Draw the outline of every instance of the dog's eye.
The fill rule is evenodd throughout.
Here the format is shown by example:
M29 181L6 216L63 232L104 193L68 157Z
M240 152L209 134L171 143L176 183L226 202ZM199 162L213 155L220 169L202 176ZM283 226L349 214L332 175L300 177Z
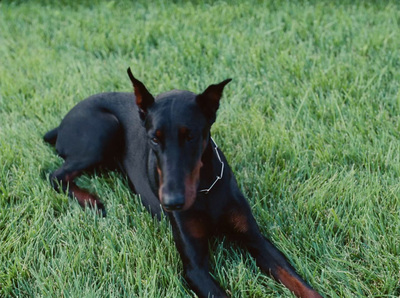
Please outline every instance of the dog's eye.
M156 137L152 137L151 139L151 143L154 145L158 145L159 143L159 139Z
M192 133L189 133L188 135L187 133L186 140L189 141L193 140L194 137Z

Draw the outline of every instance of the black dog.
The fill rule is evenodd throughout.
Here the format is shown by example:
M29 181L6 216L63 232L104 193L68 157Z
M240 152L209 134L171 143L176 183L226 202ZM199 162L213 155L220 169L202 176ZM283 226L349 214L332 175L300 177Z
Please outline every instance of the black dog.
M234 176L224 156L210 136L210 129L215 120L223 90L229 79L215 85L211 85L202 93L198 95L188 91L175 90L160 94L155 100L141 82L136 79L128 68L128 74L133 85L135 96L130 93L105 93L94 95L79 103L67 114L58 127L48 132L44 137L45 142L54 144L59 155L65 159L64 164L50 176L54 188L59 191L67 191L70 196L76 198L81 206L96 206L105 215L104 206L97 197L78 187L73 181L83 171L100 166L118 167L126 173L135 192L140 195L142 202L153 215L159 216L164 208L170 219L177 248L181 256L187 281L192 289L201 297L214 296L227 296L223 289L216 283L209 273L208 262L208 241L211 236L220 233L240 242L248 249L261 269L283 284L300 297L322 297L298 275L279 250L262 236L246 200L238 187Z

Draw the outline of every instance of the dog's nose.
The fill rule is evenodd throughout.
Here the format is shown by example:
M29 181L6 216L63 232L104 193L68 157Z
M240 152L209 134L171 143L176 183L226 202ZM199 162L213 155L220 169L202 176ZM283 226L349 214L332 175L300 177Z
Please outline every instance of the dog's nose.
M173 204L165 205L164 203L164 208L168 211L177 211L182 209L184 205L185 204Z
M185 196L179 195L171 195L165 194L163 197L163 207L168 211L174 211L181 210L183 207L185 202L184 197Z

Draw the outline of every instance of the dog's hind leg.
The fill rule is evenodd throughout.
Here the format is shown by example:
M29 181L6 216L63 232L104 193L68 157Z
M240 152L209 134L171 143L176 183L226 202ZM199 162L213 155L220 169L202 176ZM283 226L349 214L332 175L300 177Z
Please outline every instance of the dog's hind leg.
M59 127L46 133L44 137L45 141L55 144L56 149L58 153L65 161L61 167L52 173L50 178L53 188L60 192L67 192L70 197L76 198L79 203L83 208L90 207L96 207L105 216L105 209L103 203L94 195L78 187L74 181L83 171L87 171L98 167L109 168L118 168L119 163L124 149L124 144L121 127L117 118L112 113L94 108L90 109L74 108L64 119Z
M51 184L56 191L61 192L67 192L69 197L76 199L82 208L95 208L99 211L102 216L106 216L106 212L105 207L98 197L79 187L78 187L74 181L75 178L82 174L83 171L91 167L91 165L87 163L68 162L68 159L60 168L53 172L50 176L50 180Z

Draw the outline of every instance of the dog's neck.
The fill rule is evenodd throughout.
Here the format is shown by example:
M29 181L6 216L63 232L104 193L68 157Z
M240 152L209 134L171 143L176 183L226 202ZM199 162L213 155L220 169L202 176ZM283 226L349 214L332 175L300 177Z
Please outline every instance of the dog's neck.
M224 163L221 159L220 153L217 148L218 147L210 135L208 141L208 142L202 156L202 160L203 166L200 173L200 183L198 189L198 193L206 195L209 193L222 177L224 168Z

